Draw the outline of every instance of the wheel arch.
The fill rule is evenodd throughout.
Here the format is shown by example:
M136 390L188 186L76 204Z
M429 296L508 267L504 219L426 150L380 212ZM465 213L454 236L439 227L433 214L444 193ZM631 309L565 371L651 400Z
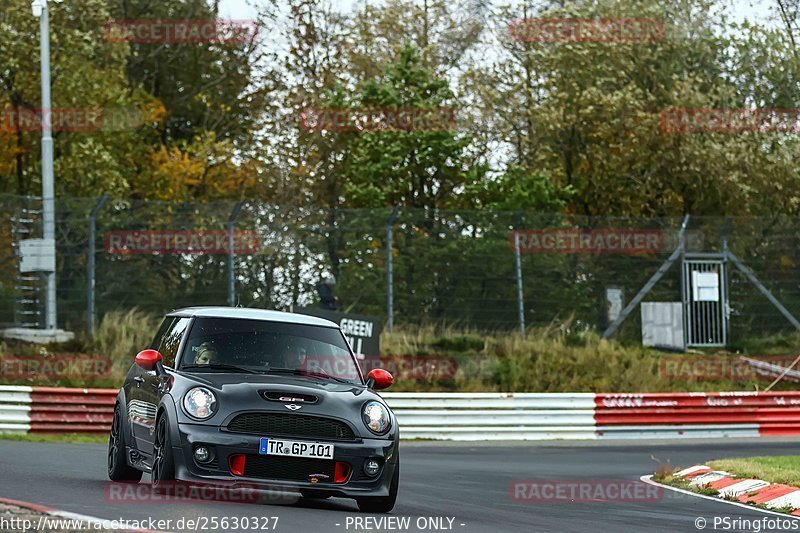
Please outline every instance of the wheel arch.
M170 440L173 447L178 447L182 444L178 427L178 417L177 408L173 397L169 394L165 394L161 399L157 410L156 421L156 425L162 416L166 415L168 423L168 430L170 433Z
M132 423L128 414L128 406L127 399L124 388L120 388L116 400L114 410L118 407L120 408L122 419L122 428L124 445L133 449L137 449L135 440L132 433Z

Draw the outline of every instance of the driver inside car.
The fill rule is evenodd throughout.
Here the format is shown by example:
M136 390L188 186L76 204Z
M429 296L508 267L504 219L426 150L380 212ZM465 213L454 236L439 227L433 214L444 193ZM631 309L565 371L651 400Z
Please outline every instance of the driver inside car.
M197 353L195 359L195 364L204 365L219 363L219 356L217 351L211 342L203 342L197 349Z

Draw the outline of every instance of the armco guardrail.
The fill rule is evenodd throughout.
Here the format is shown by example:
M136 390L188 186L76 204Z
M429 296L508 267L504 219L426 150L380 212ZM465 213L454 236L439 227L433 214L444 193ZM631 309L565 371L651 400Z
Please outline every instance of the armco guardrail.
M600 439L711 437L755 437L765 435L800 435L800 392L724 392L718 393L610 394L578 393L387 393L383 395L396 414L402 426L401 435L406 439L487 440ZM0 431L52 433L83 432L97 433L109 431L117 391L110 389L71 389L36 387L0 386Z
M553 439L595 439L595 393L569 393L563 394L527 393L388 393L383 395L397 416L401 426L401 437L406 438L446 439L451 440L530 440Z
M7 431L41 433L106 433L110 428L117 391L109 389L80 389L20 386L0 386L0 431Z
M595 416L598 438L637 438L765 436L791 436L800 435L800 392L723 392L713 393L597 394Z

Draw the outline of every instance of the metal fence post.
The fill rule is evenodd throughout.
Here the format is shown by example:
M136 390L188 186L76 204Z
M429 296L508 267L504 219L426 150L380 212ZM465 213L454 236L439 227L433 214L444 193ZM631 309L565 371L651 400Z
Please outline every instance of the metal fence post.
M95 284L96 280L95 271L95 258L96 252L95 248L96 232L96 219L97 215L109 198L108 195L103 195L90 212L89 219L88 253L87 264L87 330L89 337L93 337L95 326Z
M240 201L235 204L227 222L228 232L229 251L228 258L228 306L233 307L235 306L235 265L234 267L235 252L234 229L235 223L241 209L243 202Z
M514 229L514 241L515 263L517 287L518 311L518 317L520 332L523 338L525 337L525 324L524 309L523 286L521 263L521 254L519 242L519 229Z
M394 206L386 225L386 237L388 258L387 259L387 330L390 334L393 330L393 241L392 226L398 216L399 206Z

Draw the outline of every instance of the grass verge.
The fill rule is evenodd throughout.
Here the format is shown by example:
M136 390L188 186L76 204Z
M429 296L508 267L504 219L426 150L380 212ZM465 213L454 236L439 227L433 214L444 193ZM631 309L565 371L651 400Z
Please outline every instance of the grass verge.
M92 435L71 433L61 434L30 434L8 433L0 433L0 440L28 442L55 442L78 443L107 443L109 436L104 434Z
M672 392L755 391L763 388L772 380L736 365L737 354L717 351L687 354L668 354L636 344L602 339L595 331L587 330L570 319L546 327L530 328L524 338L518 332L498 331L479 331L439 324L417 326L401 325L392 333L381 334L381 364L396 375L392 390L398 392L617 392ZM93 338L80 337L68 343L46 347L10 341L0 342L0 384L100 388L119 388L137 352L149 346L161 318L134 308L129 310L109 312L102 317ZM103 358L103 373L46 376L35 372L19 373L9 372L15 357L39 358L53 366L63 354L86 355ZM785 355L793 361L800 338L770 338L752 346L751 355ZM784 380L774 390L794 390L797 384Z
M775 456L773 457L757 457L724 459L707 462L706 465L715 470L728 472L739 478L746 479L750 478L759 479L772 483L777 483L800 487L800 456ZM660 469L653 475L653 480L659 483L708 496L717 496L720 492L707 485L691 485L690 480L680 477L676 477L673 472ZM797 509L790 507L768 508L773 511L787 514L791 514ZM745 501L744 503L763 509L769 509L763 504L756 504ZM725 498L732 501L740 501L737 499Z
M725 459L708 462L708 466L716 470L723 470L734 474L738 477L762 479L774 483L780 483L800 487L800 456L776 456L772 457L758 457Z

